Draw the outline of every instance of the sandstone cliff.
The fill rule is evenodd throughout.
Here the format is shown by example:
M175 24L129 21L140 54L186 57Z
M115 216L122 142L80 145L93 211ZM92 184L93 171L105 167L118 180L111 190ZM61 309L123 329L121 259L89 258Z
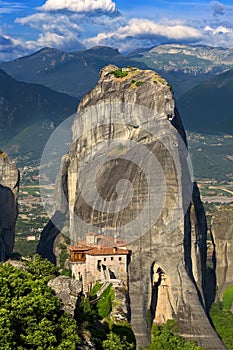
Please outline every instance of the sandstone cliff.
M213 218L211 227L215 246L216 266L216 284L218 288L218 294L221 299L223 294L223 293L226 288L233 284L233 213L232 209L222 209L217 212Z
M11 254L13 250L15 237L15 225L17 217L17 195L19 187L19 171L9 158L5 153L1 153L0 156L0 261L4 261Z
M186 163L187 159L186 138L184 129L177 110L171 88L167 82L154 72L140 70L136 68L126 68L121 70L111 64L102 70L99 82L94 89L85 96L79 105L78 114L73 123L73 141L69 152L64 160L60 185L61 206L57 205L57 210L64 211L64 198L66 198L69 215L71 239L75 242L83 238L83 234L89 231L123 237L128 240L128 246L132 251L131 260L129 264L129 287L131 323L136 336L137 345L146 346L150 341L150 322L164 322L171 318L176 319L182 336L195 340L206 349L225 349L222 343L208 321L205 309L205 270L206 248L206 224L204 211L197 186L192 184Z

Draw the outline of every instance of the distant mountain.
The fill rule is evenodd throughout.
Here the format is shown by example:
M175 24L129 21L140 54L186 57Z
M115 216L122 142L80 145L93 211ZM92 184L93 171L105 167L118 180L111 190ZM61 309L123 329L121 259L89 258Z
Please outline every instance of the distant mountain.
M35 152L39 155L46 141L52 130L66 118L75 112L77 107L78 100L72 97L52 90L43 86L35 84L30 84L17 81L0 69L0 131L1 135L0 144L12 155L12 153L17 154L31 152Z
M130 58L126 58L121 55L118 50L108 47L97 46L91 49L72 53L68 53L51 48L45 48L33 54L8 62L4 62L0 64L0 68L4 70L11 76L20 81L38 83L46 86L57 91L65 93L80 99L84 94L94 87L98 80L100 69L109 64L114 64L120 67L129 66L137 66L143 68L148 68L144 63L136 62Z
M179 110L186 129L193 131L208 133L218 133L233 134L233 110L232 106L233 90L233 69L230 70L211 79L204 81L196 86L178 99L177 104Z
M130 58L144 63L151 68L157 71L169 81L173 86L176 97L179 97L197 84L202 81L225 71L233 68L233 49L220 48L198 45L164 44L166 45L160 45L153 48L148 51L140 52L135 55L130 54Z

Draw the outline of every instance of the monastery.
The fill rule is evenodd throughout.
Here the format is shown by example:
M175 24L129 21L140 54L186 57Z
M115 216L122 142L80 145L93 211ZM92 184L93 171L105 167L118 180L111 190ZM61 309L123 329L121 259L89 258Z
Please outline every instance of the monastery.
M128 267L130 256L130 251L127 249L125 240L103 235L98 235L94 233L88 233L85 240L78 242L76 246L69 246L69 262L71 269L73 278L83 281L83 292L87 294L97 281L103 282L110 282L116 284L123 284L127 285Z

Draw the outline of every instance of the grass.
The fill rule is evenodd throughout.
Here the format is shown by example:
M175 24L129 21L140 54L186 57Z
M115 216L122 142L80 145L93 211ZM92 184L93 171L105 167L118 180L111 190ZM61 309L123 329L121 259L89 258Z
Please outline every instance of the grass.
M92 299L96 298L97 294L101 288L103 284L104 283L97 282L96 283L91 290L89 294L89 298Z
M228 350L233 350L233 315L231 312L224 309L224 304L219 301L212 305L212 306L210 310L210 316L213 322L215 328L217 332L226 346Z
M224 292L223 297L223 305L225 310L230 311L233 301L233 285L229 286Z
M101 294L100 299L96 305L98 314L102 320L103 319L106 318L110 313L112 309L112 302L114 299L114 291L112 287L112 284L110 284L106 290Z

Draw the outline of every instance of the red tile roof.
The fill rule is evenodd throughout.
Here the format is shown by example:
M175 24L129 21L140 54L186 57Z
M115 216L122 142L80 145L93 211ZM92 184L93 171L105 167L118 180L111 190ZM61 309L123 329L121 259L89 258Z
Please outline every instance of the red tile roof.
M99 256L100 255L127 255L129 254L129 250L125 249L116 248L98 247L94 247L96 248L93 248L89 251L86 253L89 255Z
M97 235L94 233L89 233L85 236L92 235L93 235L97 237L97 243L95 244L87 244L85 239L82 241L77 243L77 246L70 246L68 247L70 251L76 252L80 252L85 253L89 255L127 255L129 254L129 250L122 248L127 246L126 245L126 241L125 241L121 239L115 239L114 237L102 235Z

